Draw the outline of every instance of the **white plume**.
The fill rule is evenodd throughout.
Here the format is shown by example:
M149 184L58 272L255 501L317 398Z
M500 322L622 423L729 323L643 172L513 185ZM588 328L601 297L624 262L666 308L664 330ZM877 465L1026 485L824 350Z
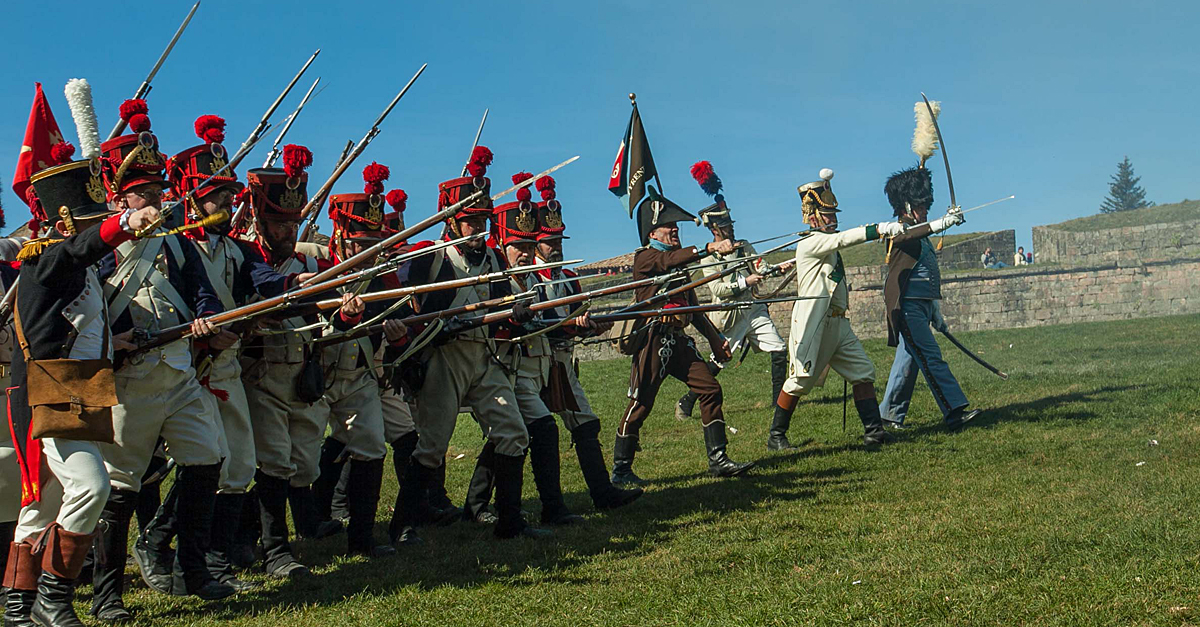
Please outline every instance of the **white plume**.
M88 159L100 156L101 152L97 118L95 113L90 85L86 79L72 79L67 82L64 90L79 138L82 157Z
M824 168L819 171L819 177L825 181L829 181L833 178L834 174L833 170L828 168Z
M929 112L924 101L918 101L914 106L916 125L911 145L914 153L921 157L922 163L933 155L938 147L938 136ZM935 118L940 115L940 101L930 101L929 105L933 112Z

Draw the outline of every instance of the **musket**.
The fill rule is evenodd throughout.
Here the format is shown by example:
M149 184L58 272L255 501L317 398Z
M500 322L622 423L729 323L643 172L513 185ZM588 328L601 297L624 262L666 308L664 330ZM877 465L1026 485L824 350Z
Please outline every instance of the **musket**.
M173 48L190 22L200 5L200 0L197 0L181 24L147 76L134 94L133 99L142 99L152 90L151 82L171 52ZM126 121L122 118L113 129L107 139L111 140L119 136L126 126Z
M810 300L828 298L828 296L816 296L806 297L796 296L790 297L756 299L703 304L699 305L636 311L593 314L589 316L590 320L597 322L608 322L644 318L652 318L657 316L724 311L751 307L760 304L767 304L783 302L793 302L799 300Z
M309 100L322 77L318 77L312 85L293 112L288 116L283 127L273 143L271 150L262 167L267 168L273 166L275 162L282 153L280 149L280 145L294 122Z
M314 239L316 221L320 215L320 211L314 211L308 219L303 230L299 236L298 241L305 242L310 242ZM335 165L334 169L337 170L347 158L355 143L353 140L348 140L344 148ZM324 196L314 198L317 207L320 207L324 202Z
M995 374L1004 380L1008 379L1009 375L1001 371L984 360L969 349L948 331L940 328L940 332L953 344L966 355L991 372Z
M243 150L257 143L270 127L269 121L271 117L294 86L319 54L322 51L318 48L304 64L299 71L288 84L277 98L269 107L260 119L258 123L244 142L238 152L238 156L230 162L234 168L249 154L249 150Z
M19 276L13 282L13 284L8 288L0 301L0 326L6 325L15 305L14 300L16 293L16 287L19 281Z
M309 279L305 284L319 283L353 268L367 260L375 258L382 252L440 222L452 216L465 206L483 197L483 190L477 190L460 201L389 237L356 254ZM580 158L575 156L491 197L493 202L521 188L529 186L542 177L551 173Z
M487 119L489 111L490 109L486 108L474 139L471 151L467 154L472 154L478 145L481 135L483 129ZM466 177L468 170L465 164L460 175Z
M318 284L313 284L297 287L280 295L231 309L205 318L214 328L224 326L284 309L294 303L359 281L369 280L380 274L393 270L406 261L411 259L478 236L469 236L460 240L445 242L390 259L383 263L355 272L342 275ZM137 348L129 351L127 355L134 355L191 336L191 322L164 329L139 344Z
M346 157L339 164L332 174L311 198L309 202L301 212L300 219L306 219L314 212L319 212L320 204L340 177L381 130L380 126L396 105L427 67L427 63L422 65L409 81L399 92L387 106L360 140Z

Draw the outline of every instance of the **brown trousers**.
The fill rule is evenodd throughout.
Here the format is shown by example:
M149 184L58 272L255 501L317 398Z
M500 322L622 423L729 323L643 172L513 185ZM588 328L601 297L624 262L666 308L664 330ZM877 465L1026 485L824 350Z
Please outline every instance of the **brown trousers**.
M721 386L709 370L705 360L698 351L692 338L682 331L660 325L651 331L645 343L633 358L629 393L630 403L618 427L618 437L637 437L643 422L652 410L656 396L663 381L669 375L685 383L698 397L702 425L707 426L715 421L723 421L723 398Z

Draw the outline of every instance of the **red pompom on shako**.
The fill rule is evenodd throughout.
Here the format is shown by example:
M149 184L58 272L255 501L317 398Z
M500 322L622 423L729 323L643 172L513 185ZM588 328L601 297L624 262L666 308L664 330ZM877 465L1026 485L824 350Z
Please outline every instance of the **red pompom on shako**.
M538 241L549 239L565 239L565 225L562 218L561 205L557 199L556 190L556 182L550 175L542 177L536 181L535 186L539 191L543 201L538 204L538 211L539 233L537 237Z
M141 99L125 100L119 107L120 118L127 123L130 133L106 141L101 144L103 181L109 200L139 185L151 183L165 184L166 157L159 152L158 139L152 134L147 103Z
M224 130L226 125L225 119L215 115L202 115L194 122L194 129L197 136L208 144L217 143L222 143L225 138Z
M402 212L406 209L406 205L408 197L407 193L401 189L390 190L386 196L386 201L391 208L397 212Z
M73 144L64 141L54 145L51 148L51 159L55 162L51 165L58 165L66 163L70 161L76 150Z
M536 181L535 185L540 194L543 201L553 200L556 196L556 190L555 192L556 182L551 176L546 175Z
M386 166L373 162L364 168L363 173L363 178L366 184L363 192L369 194L381 195L384 189L383 182L390 177L390 170Z
M697 182L705 193L710 196L716 196L723 188L723 184L715 172L711 163L707 161L700 161L691 166L691 175Z
M492 213L493 203L490 197L490 180L485 176L487 168L493 160L493 152L485 146L478 146L473 150L471 158L466 166L468 174L439 183L438 207L439 211L453 206L474 195L474 199L458 209L452 218L448 219L452 232L457 233L455 221L474 215L485 215L489 217Z
M481 177L485 175L488 166L490 166L493 160L493 153L485 146L478 146L473 149L471 157L467 165L467 171L473 177Z
M539 232L538 209L531 201L532 193L527 185L516 192L517 200L500 205L494 208L492 220L495 228L495 235L499 244L504 245L520 242L535 242ZM513 183L518 184L528 181L533 178L533 174L526 172L521 172L510 177Z
M516 192L516 197L519 202L527 202L531 200L532 196L529 186L520 188ZM530 172L521 172L512 176L512 183L515 185L520 184L534 177Z
M286 175L290 178L296 178L307 168L312 164L313 156L310 150L303 146L293 144L289 144L284 147L282 158L283 160L283 169Z
M145 100L141 99L130 99L124 101L120 107L119 111L121 119L127 123L130 129L136 133L146 132L150 130L150 120L148 117L148 106Z

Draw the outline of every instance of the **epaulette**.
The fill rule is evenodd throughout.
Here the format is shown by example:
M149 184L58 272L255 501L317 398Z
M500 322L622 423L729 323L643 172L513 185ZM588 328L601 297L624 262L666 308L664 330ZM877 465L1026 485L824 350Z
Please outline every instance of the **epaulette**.
M35 258L41 255L47 247L61 240L46 238L34 238L26 241L19 252L16 257L18 261L24 261Z

